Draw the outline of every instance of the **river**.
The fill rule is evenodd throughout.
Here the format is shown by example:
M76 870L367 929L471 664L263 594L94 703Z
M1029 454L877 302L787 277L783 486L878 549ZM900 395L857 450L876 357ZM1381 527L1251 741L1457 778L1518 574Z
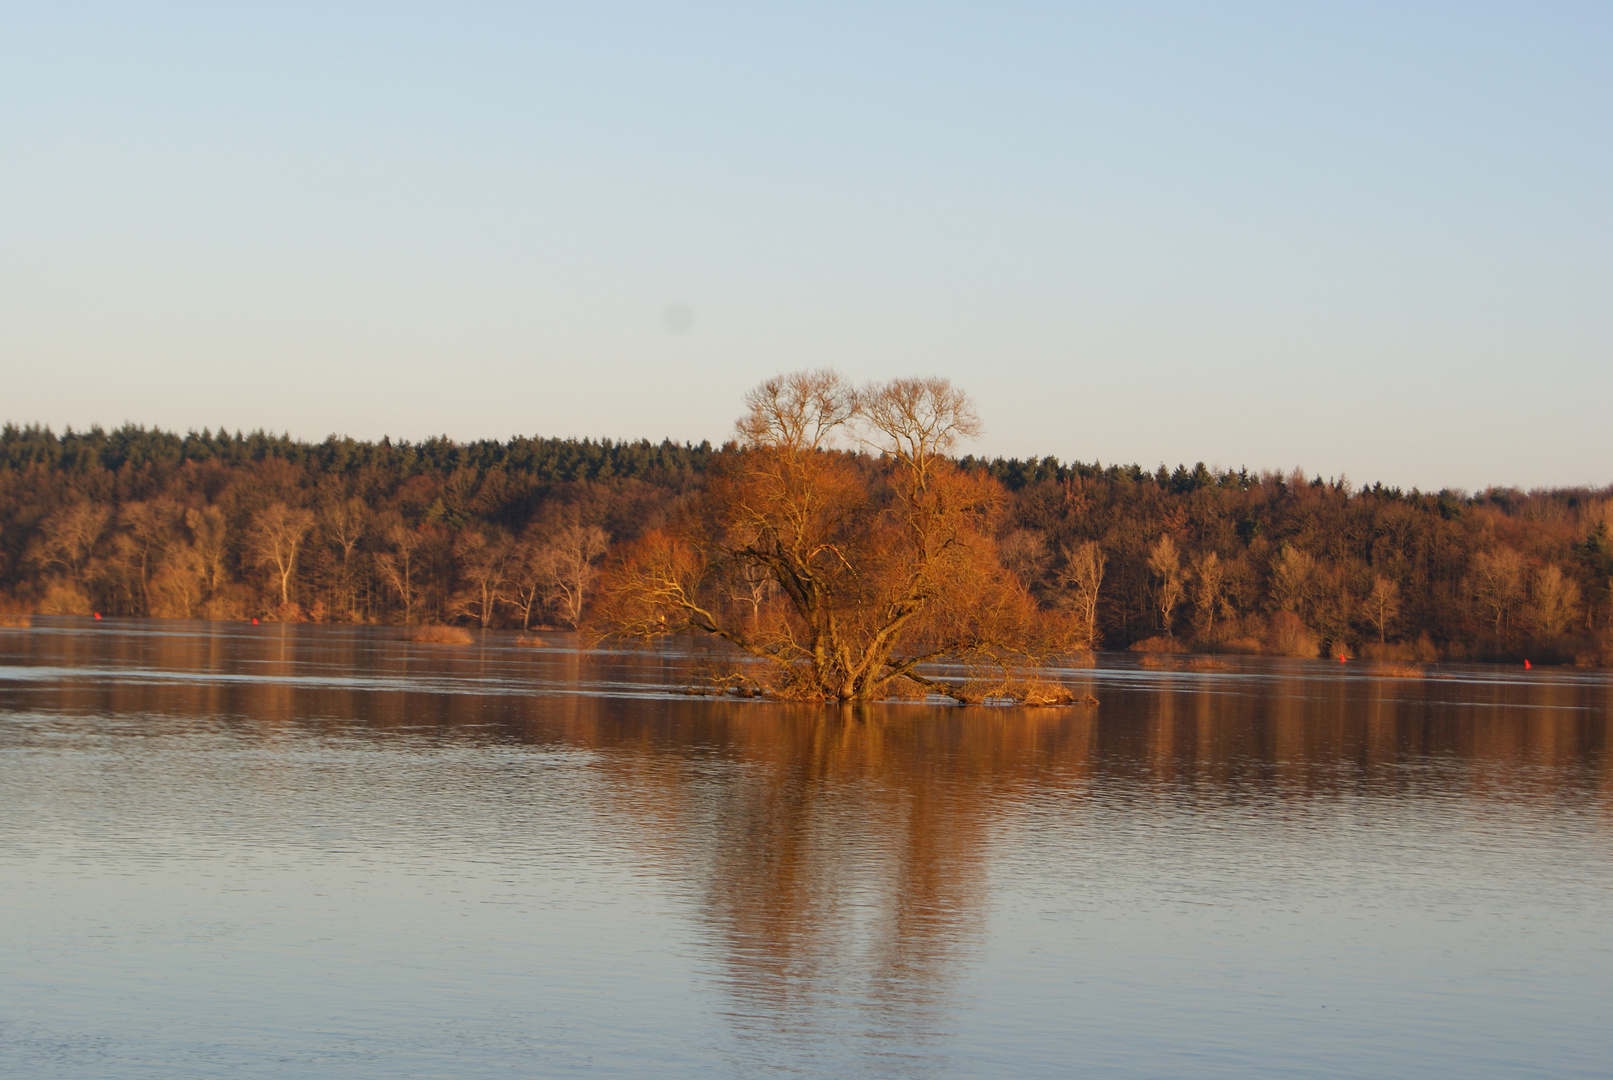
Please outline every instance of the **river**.
M1423 678L1373 678L1362 665L1249 659L1211 670L1149 670L1120 655L1065 675L1099 705L1059 710L892 704L854 711L678 693L713 657L693 644L641 652L596 649L559 633L532 649L491 633L468 645L414 643L394 628L39 619L33 628L0 628L0 1074L9 1077L1254 1077L1607 1077L1613 1058L1613 678L1575 669L1434 668Z

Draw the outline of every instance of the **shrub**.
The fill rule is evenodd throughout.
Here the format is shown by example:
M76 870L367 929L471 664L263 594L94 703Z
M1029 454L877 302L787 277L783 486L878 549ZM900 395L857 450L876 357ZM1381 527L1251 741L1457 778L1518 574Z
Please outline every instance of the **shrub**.
M1150 654L1169 654L1184 653L1189 651L1185 645L1170 636L1153 636L1136 641L1129 647L1129 651Z
M415 642L449 644L470 644L474 639L471 633L463 628L439 625L427 625L419 628L410 636L410 640Z
M1259 655L1265 651L1264 645L1259 638L1250 636L1242 636L1228 639L1218 642L1207 651L1231 655Z
M1416 642L1394 642L1388 643L1366 642L1361 647L1361 653L1366 659L1414 663L1432 663L1440 658L1440 651L1425 631Z
M40 613L50 615L84 615L91 613L91 601L89 596L76 585L65 581L54 581L49 584L40 606Z
M1187 670L1196 671L1209 671L1228 670L1229 666L1226 662L1210 656L1200 656L1189 660L1185 666Z
M1321 644L1316 636L1297 615L1288 611L1279 611L1272 615L1268 629L1266 643L1268 650L1275 655L1302 658L1315 658L1320 654Z

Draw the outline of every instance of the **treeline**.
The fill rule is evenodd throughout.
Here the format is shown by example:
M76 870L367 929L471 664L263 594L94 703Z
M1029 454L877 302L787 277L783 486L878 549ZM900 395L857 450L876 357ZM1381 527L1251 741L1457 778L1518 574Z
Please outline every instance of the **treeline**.
M1213 472L1201 464L1169 471L1038 461L966 461L965 465L995 475L1012 494L999 546L1002 557L1046 603L1089 605L1095 637L1104 644L1162 651L1184 649L1311 656L1364 653L1390 659L1534 659L1605 664L1613 660L1613 489L1426 493L1278 473Z
M574 625L584 618L596 570L609 545L636 538L699 487L721 448L663 443L516 438L505 442L298 440L261 433L195 432L183 436L138 427L80 432L9 426L0 431L0 592L7 607L32 612L407 623L464 622L488 626ZM1273 473L1213 472L1202 464L1174 469L969 457L959 464L1002 483L999 555L1045 607L1075 609L1097 646L1317 654L1334 650L1403 657L1608 662L1613 656L1613 489L1425 493Z
M334 439L312 444L263 433L196 432L183 436L136 427L55 434L45 428L6 426L0 433L0 583L12 607L43 613L102 613L182 618L269 618L402 623L472 621L484 626L576 625L598 562L612 538L628 538L657 521L667 505L699 482L714 449L705 445L521 438L460 444L442 437L418 443Z

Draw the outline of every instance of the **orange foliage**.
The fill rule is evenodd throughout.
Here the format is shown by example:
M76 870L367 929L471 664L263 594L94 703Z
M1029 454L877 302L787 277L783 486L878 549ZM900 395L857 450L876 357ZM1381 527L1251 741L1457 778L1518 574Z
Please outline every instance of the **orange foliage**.
M975 430L967 399L940 380L903 380L855 393L833 372L812 372L768 381L747 398L751 411L738 425L745 444L722 461L699 496L664 529L654 530L614 554L601 581L597 619L610 632L643 638L688 630L714 634L768 663L762 680L777 694L849 701L884 697L922 687L965 700L1024 698L1030 689L1018 672L1063 639L1063 617L1041 612L1023 584L1001 564L994 535L1004 489L988 475L962 471L947 454L955 437ZM855 417L864 419L878 458L835 449L829 440ZM944 659L970 665L965 680L942 681L919 672L918 665Z

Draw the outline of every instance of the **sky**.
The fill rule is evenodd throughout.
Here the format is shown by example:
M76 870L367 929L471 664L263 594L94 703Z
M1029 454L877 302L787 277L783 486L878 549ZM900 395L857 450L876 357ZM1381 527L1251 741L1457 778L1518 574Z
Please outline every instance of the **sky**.
M1605 3L643 4L42 4L0 3L0 420L63 426L261 429L301 436L507 438L513 434L720 441L730 436L744 391L776 372L828 365L857 380L943 375L973 394L985 426L976 454L1290 470L1423 489L1613 483L1613 6Z

